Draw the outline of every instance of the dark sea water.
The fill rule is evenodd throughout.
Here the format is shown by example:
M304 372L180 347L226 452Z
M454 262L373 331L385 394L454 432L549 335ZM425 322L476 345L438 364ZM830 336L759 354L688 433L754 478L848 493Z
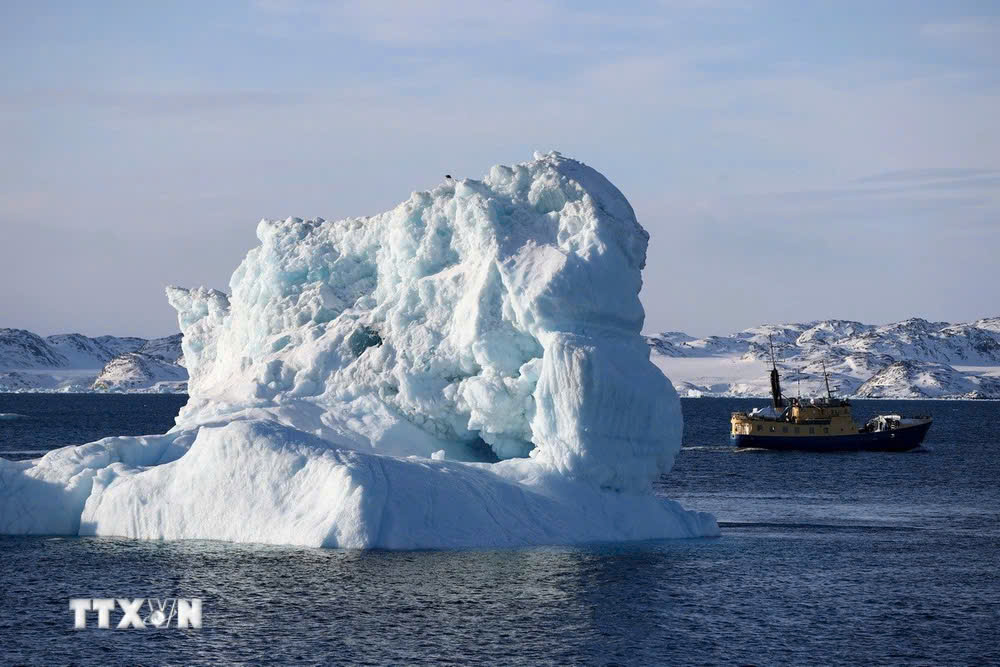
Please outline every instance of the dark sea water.
M186 395L154 394L0 394L0 415L9 415L0 419L0 456L16 459L33 458L52 448L70 444L83 444L108 436L162 433L170 429L179 410L188 400Z
M0 537L0 663L208 663L253 662L408 664L433 662L507 664L1000 664L1000 402L855 401L857 421L881 411L935 416L925 448L910 453L800 454L734 450L728 446L728 413L762 401L692 399L682 401L686 421L684 449L658 491L694 508L715 512L722 525L722 538L502 551L360 552L198 542L164 543L106 539ZM0 421L0 452L40 450L108 435L161 431L169 426L183 398L156 396L0 396L0 412L26 414L30 420ZM205 603L202 630L73 630L69 597L202 597Z

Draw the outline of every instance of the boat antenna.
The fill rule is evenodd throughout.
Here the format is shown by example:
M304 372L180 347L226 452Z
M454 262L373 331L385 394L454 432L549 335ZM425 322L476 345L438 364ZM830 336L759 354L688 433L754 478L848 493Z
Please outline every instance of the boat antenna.
M825 381L828 398L832 401L833 397L829 382L829 375L826 369L824 360L822 363L824 379Z
M783 403L780 386L780 379L776 364L772 337L770 333L768 336L771 362L772 362L772 369L770 373L770 378L772 398L773 407L778 408L783 407Z

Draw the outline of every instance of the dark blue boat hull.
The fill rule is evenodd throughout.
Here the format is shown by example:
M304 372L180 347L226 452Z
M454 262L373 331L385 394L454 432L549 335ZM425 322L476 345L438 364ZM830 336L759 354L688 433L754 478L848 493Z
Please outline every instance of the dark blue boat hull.
M731 439L737 448L759 448L775 450L787 450L820 452L833 451L906 451L919 447L930 427L931 421L921 424L895 429L888 431L831 436L801 436L755 435L733 434Z

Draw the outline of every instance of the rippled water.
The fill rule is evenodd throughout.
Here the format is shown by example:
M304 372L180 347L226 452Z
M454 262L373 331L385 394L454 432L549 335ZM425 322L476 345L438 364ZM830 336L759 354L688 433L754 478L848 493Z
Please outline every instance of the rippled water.
M1000 662L1000 443L995 430L1000 402L855 402L858 418L878 412L930 413L936 420L923 451L900 454L815 454L736 452L728 446L728 413L754 403L720 399L685 400L685 448L659 490L689 506L716 512L724 528L718 539L499 551L363 552L239 545L210 542L158 543L108 539L0 538L0 663L127 662L132 663L261 662L404 664L431 662L511 664L650 663L866 664L879 663L987 664ZM203 597L205 627L200 630L72 630L69 597L167 597ZM0 412L27 413L23 408L0 403ZM0 450L13 448L0 424Z
M0 414L8 414L10 418L0 420L0 456L13 459L34 458L52 448L69 444L83 444L108 436L162 433L170 429L179 410L188 400L187 395L131 394L16 394L0 393Z

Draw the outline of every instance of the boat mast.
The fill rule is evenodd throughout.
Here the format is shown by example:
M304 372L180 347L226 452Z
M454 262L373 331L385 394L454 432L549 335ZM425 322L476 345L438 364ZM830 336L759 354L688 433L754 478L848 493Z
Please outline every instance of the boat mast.
M828 399L832 400L833 397L829 382L829 375L826 369L825 365L825 361L823 361L822 364L824 378L826 386L827 393L828 395Z
M776 365L772 336L769 334L768 338L769 340L770 355L772 363L772 369L770 373L770 378L772 398L772 403L774 408L779 408L784 406L781 394L779 374Z

